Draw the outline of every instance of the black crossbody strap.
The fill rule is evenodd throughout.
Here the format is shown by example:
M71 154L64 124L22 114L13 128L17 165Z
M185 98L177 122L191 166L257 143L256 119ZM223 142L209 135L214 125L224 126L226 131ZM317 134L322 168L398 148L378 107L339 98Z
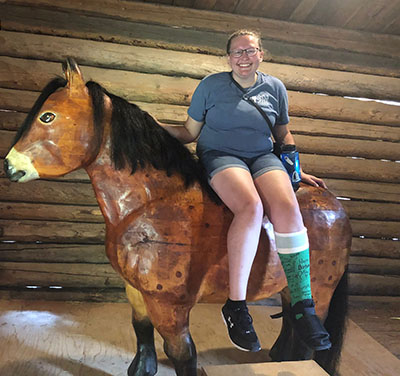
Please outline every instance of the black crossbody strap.
M260 113L263 117L267 123L270 129L271 133L276 141L277 139L274 134L273 127L273 126L270 120L266 114L256 102L246 95L244 95L243 98L245 100L252 104ZM232 81L240 90L242 92L245 94L247 93L245 91L238 82L233 78L232 73L233 72L230 72L230 76Z

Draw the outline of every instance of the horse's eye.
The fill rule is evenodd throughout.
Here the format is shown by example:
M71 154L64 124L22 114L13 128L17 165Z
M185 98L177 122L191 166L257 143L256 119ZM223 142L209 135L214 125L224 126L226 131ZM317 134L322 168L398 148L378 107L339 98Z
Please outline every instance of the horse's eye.
M44 123L48 123L52 122L55 119L56 115L50 112L46 112L42 114L39 119L41 119L39 120Z

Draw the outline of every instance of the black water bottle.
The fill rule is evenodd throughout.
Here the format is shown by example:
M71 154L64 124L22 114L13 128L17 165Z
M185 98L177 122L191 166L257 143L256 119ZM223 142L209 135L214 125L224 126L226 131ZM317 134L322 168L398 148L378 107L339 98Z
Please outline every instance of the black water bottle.
M290 144L288 145L282 145L280 158L290 178L293 188L295 191L299 188L299 184L301 180L300 164L299 159L299 155L296 149L296 145Z

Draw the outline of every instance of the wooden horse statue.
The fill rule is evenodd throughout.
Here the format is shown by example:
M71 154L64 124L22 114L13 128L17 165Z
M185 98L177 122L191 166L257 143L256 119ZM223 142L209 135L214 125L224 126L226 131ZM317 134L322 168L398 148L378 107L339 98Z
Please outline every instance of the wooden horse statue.
M35 179L61 176L83 167L89 175L106 224L106 253L113 267L125 281L127 296L133 311L132 320L137 339L137 353L128 370L128 376L154 375L157 371L157 362L153 336L155 327L164 340L164 349L179 376L193 376L197 374L196 350L189 329L189 314L196 302L223 303L228 295L228 267L226 247L226 233L233 216L226 207L212 199L201 166L188 150L156 123L148 113L110 93L94 82L85 83L76 63L69 58L64 66L65 78L56 78L46 86L17 133L15 141L5 160L5 171L12 181L25 182ZM302 185L297 194L305 224L310 238L312 287L318 315L323 319L330 333L333 346L331 350L317 353L318 361L332 374L340 351L346 311L346 270L351 238L349 221L341 205L330 192L325 189ZM273 360L309 359L315 355L294 334L289 322L286 318L289 298L285 292L286 280L272 238L263 230L249 283L248 300L258 300L283 291L283 324L281 333L270 352Z

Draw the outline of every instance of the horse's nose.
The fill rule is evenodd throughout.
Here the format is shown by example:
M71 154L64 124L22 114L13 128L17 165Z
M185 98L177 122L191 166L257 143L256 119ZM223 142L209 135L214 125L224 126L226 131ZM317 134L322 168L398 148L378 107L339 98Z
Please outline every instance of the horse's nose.
M4 170L8 179L9 179L13 182L16 182L22 177L26 174L26 172L21 170L17 171L15 169L13 166L11 166L7 158L4 161Z

